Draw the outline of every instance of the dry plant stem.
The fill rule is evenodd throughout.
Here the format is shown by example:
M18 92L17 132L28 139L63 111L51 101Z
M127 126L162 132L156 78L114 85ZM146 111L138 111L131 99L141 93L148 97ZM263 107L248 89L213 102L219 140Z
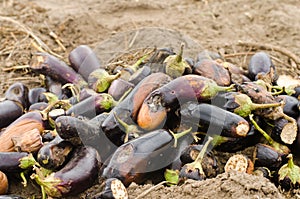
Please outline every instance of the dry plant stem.
M42 40L33 33L31 29L18 21L12 18L3 16L0 16L0 21L7 21L12 23L20 27L24 32L28 34L37 42L39 46L44 49L51 54L52 54L61 58L62 57L58 55L51 50Z
M267 50L271 50L279 52L289 57L296 62L297 65L300 66L300 58L296 55L287 49L282 47L276 46L269 44L263 44L254 42L250 42L240 41L239 40L238 45L243 46L253 47L262 49Z
M152 191L156 190L156 188L157 188L164 184L168 183L168 181L163 181L157 184L158 185L153 186L145 191L143 192L134 199L139 199L143 198Z
M6 72L9 71L22 69L26 69L30 67L29 65L18 65L16 66L9 67L5 68L2 68L2 71Z

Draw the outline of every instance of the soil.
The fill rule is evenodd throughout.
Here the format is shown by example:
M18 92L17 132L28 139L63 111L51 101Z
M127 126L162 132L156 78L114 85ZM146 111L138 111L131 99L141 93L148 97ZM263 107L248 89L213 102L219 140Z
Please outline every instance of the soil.
M216 0L178 0L166 1L154 0L150 2L142 0L113 0L109 1L101 0L82 0L74 1L62 0L58 1L54 0L43 1L33 0L16 1L12 0L0 0L0 99L11 84L17 81L23 82L31 88L43 84L43 77L31 72L28 68L32 54L38 51L38 47L41 43L35 36L45 43L41 46L46 52L50 50L67 62L68 53L79 44L86 44L93 48L103 65L113 62L119 56L138 49L158 47L173 47L177 53L181 42L185 43L185 48L184 56L195 58L198 53L204 50L209 50L218 52L228 60L243 68L247 66L251 53L260 50L267 50L271 56L280 74L286 73L295 76L300 74L299 63L288 54L280 52L275 48L268 48L240 45L244 42L254 42L263 46L270 45L286 50L300 57L299 43L300 39L300 6L297 0L272 0L260 1L230 0L226 1ZM235 173L224 173L212 179L197 182L190 180L180 186L165 187L159 186L143 198L239 198L299 198L299 189L289 193L283 193L272 184L268 179L252 175ZM31 182L26 189L22 187L17 176L10 176L11 183L9 192L19 194L29 198L40 198L39 188ZM127 189L131 198L135 198L153 185L140 186L133 184ZM89 193L98 191L100 186L96 185L79 196L84 199ZM63 45L58 44L50 35L51 32L56 34Z

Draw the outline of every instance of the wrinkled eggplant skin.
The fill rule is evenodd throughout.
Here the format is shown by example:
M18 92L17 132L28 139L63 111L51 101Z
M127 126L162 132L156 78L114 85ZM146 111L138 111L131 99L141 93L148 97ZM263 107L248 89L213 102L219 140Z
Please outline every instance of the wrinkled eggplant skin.
M226 86L230 85L231 81L230 75L228 71L221 65L216 62L216 61L208 59L204 59L204 60L195 63L193 70L193 74L201 75L208 78L213 79L218 85L222 86Z
M101 158L104 162L117 148L106 136L102 130L100 126L103 121L107 116L103 117L102 114L89 121L84 121L74 117L70 116L64 116L58 117L55 121L56 129L59 136L75 145L82 144L94 147L98 152Z
M48 91L45 88L41 87L36 87L38 88L33 88L29 90L28 95L28 100L30 105L32 105L39 102L43 102L47 103L48 102L46 98L43 94L44 93Z
M5 94L5 98L8 100L14 101L21 104L24 108L28 108L29 107L28 94L29 90L27 86L20 82L17 82L13 84L6 90Z
M64 140L57 135L53 140L46 144L42 146L38 152L37 157L37 162L43 167L50 170L57 170L63 166L67 161L69 156L71 153L73 146L70 142ZM43 162L46 160L48 162Z
M101 127L109 139L114 143L119 146L123 143L120 138L124 133L115 118L114 113L123 121L128 124L135 124L138 112L144 100L149 93L170 81L171 79L169 76L163 73L153 73L144 79L137 85L135 87L122 102L119 103L118 106L114 107L107 118L103 123Z
M16 120L18 118L23 114L23 107L15 102L10 100L5 100L1 102L0 103L0 129L6 127Z
M147 176L151 173L162 169L166 167L175 160L179 158L181 153L185 147L192 143L193 139L191 135L187 135L179 139L176 148L174 148L174 139L172 135L167 131L163 129L160 129L150 132L128 142L120 146L114 153L111 158L108 162L104 164L104 168L102 168L102 177L107 178L117 178L122 181L125 186L127 187L133 182L140 184L147 180Z
M260 166L269 168L271 170L276 170L280 168L280 166L282 166L286 160L286 155L278 153L278 152L271 147L267 145L259 143L259 144L256 145L256 149L255 166Z
M85 45L80 45L78 46L70 52L68 57L71 67L77 72L82 75L82 76L87 82L89 74L95 70L101 67L100 61L99 60L93 50L89 47Z
M28 153L24 152L0 152L0 170L6 173L16 173L22 171L22 170L19 166L20 163L19 160L24 157L28 156Z
M274 121L274 125L271 132L271 137L276 141L280 143L284 143L283 144L285 143L283 142L282 141L280 136L285 125L289 123L289 121L287 121L287 120L283 118L280 118Z
M283 108L283 112L289 116L295 118L296 120L299 115L300 113L298 106L299 100L296 98L292 96L286 95L281 95L277 97L276 100L283 99L285 103Z
M93 185L98 176L99 168L99 159L97 151L93 147L83 146L78 148L74 151L73 155L67 164L63 168L56 172L55 171L54 177L63 181L58 186L68 187L67 192L63 192L61 196L75 195L82 192L88 188Z
M200 104L193 102L187 102L181 106L180 114L183 121L191 124L194 126L199 126L199 131L205 132L212 129L213 126L213 132L221 132L221 135L231 137L240 137L247 134L250 129L249 123L245 119L240 116L220 108L216 106L204 103ZM243 131L243 135L238 132L238 126L242 124L246 127L248 128Z

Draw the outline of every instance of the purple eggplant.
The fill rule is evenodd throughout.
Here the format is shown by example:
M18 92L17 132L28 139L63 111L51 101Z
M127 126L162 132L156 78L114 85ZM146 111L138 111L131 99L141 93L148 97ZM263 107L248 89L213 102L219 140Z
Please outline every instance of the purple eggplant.
M54 80L61 82L62 84L71 83L78 86L78 87L82 88L87 86L87 82L84 80L82 76L77 73L63 61L47 53L35 53L33 57L30 64L30 68L35 72L43 74L49 76Z
M142 183L146 181L150 174L154 172L162 169L166 167L179 157L183 149L190 144L193 140L193 138L190 134L190 129L177 134L172 134L166 130L160 129L145 134L122 145L117 149L109 160L106 166L106 163L103 167L102 177L107 178L117 178L122 181L125 186L129 186L131 182Z
M149 62L148 60L147 64L151 69L152 73L160 72L164 72L163 62L164 62L167 57L171 55L175 55L175 54L171 48L160 48L162 49L157 49L154 53L149 59Z
M100 68L101 66L100 62L95 53L89 46L85 45L80 45L78 46L70 52L68 57L70 64L71 67L77 72L78 72L87 82L89 74L95 70Z
M20 160L23 158L28 156L28 153L24 152L0 152L0 170L7 173L18 172L22 171L22 169L20 166Z
M197 55L196 62L199 62L205 59L214 60L223 60L223 58L219 53L211 51L205 50L201 52Z
M28 109L28 112L35 111L42 111L49 106L49 104L45 102L40 102L32 104Z
M45 95L42 94L46 92L47 92L45 88L41 87L36 87L38 88L33 88L29 90L28 95L28 100L30 105L40 102L48 102L45 96Z
M137 121L139 126L144 129L149 130L154 129L161 125L162 121L166 118L167 112L178 109L180 104L182 104L188 101L196 101L200 102L207 101L213 98L220 91L232 91L234 86L234 85L227 87L218 86L215 81L208 78L197 75L187 75L176 78L167 84L157 89L150 93L144 101L139 112L138 119Z
M287 95L280 95L276 97L276 100L278 100L282 99L284 101L283 112L287 115L296 119L299 116L300 112L298 107L299 101L296 97L291 96Z
M128 91L134 88L135 85L127 81L120 78L114 80L111 84L108 90L108 94L109 94L114 98L112 99L118 100Z
M93 185L98 177L99 166L100 160L97 152L94 148L86 146L86 147L83 146L76 149L73 154L70 160L63 168L56 172L50 174L44 178L40 178L38 174L32 175L32 178L35 179L38 184L43 187L47 195L53 197L62 197L79 194L88 188Z
M151 73L151 68L149 66L145 65L144 66L140 68L135 72L132 74L128 80L128 81L134 85L136 85L146 77L150 75Z
M22 105L16 102L9 100L5 100L1 102L0 103L0 129L6 127L13 122L23 114L23 109Z
M0 195L0 199L26 199L23 197L18 195L12 194L8 194L10 195Z
M18 82L17 82L13 84L6 90L5 94L5 98L8 100L14 101L21 104L24 108L28 108L29 104L28 98L28 94L29 90L27 86L22 83Z

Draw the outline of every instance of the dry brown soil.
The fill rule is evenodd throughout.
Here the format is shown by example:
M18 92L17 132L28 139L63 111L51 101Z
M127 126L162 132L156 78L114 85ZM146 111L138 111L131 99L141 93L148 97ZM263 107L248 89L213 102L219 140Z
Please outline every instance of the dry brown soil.
M263 45L269 44L286 49L300 56L300 3L296 0L267 0L263 1L235 0L172 0L168 1L154 0L150 1L142 0L79 0L75 1L63 0L50 0L46 1L30 0L0 0L0 99L8 86L17 81L21 81L32 87L41 84L43 78L30 72L26 67L30 61L31 54L38 50L33 44L39 42L34 39L34 35L40 39L54 52L66 60L69 52L79 44L87 44L93 48L101 60L102 64L107 64L117 56L133 49L149 47L165 47L172 46L177 50L181 42L186 42L185 56L195 57L197 53L205 49L225 54L243 53L258 49L238 45L240 41L247 41L256 42ZM158 187L144 198L260 198L283 198L288 197L299 198L297 190L292 193L281 193L274 185L264 178L245 174L234 174L221 174L217 178L199 182L189 181L179 187ZM275 65L281 73L288 73L296 76L300 73L296 63L288 57L271 49L269 52L274 58ZM29 198L40 198L39 188L31 182L27 188L23 188L15 177L11 177L11 183L10 192L21 194ZM152 185L141 186L132 185L128 190L131 198L134 198ZM245 68L249 56L235 56L227 59ZM57 34L66 50L59 46L50 35L51 31ZM98 186L96 186L79 197L85 198L88 193L97 191ZM10 70L12 66L23 68Z

